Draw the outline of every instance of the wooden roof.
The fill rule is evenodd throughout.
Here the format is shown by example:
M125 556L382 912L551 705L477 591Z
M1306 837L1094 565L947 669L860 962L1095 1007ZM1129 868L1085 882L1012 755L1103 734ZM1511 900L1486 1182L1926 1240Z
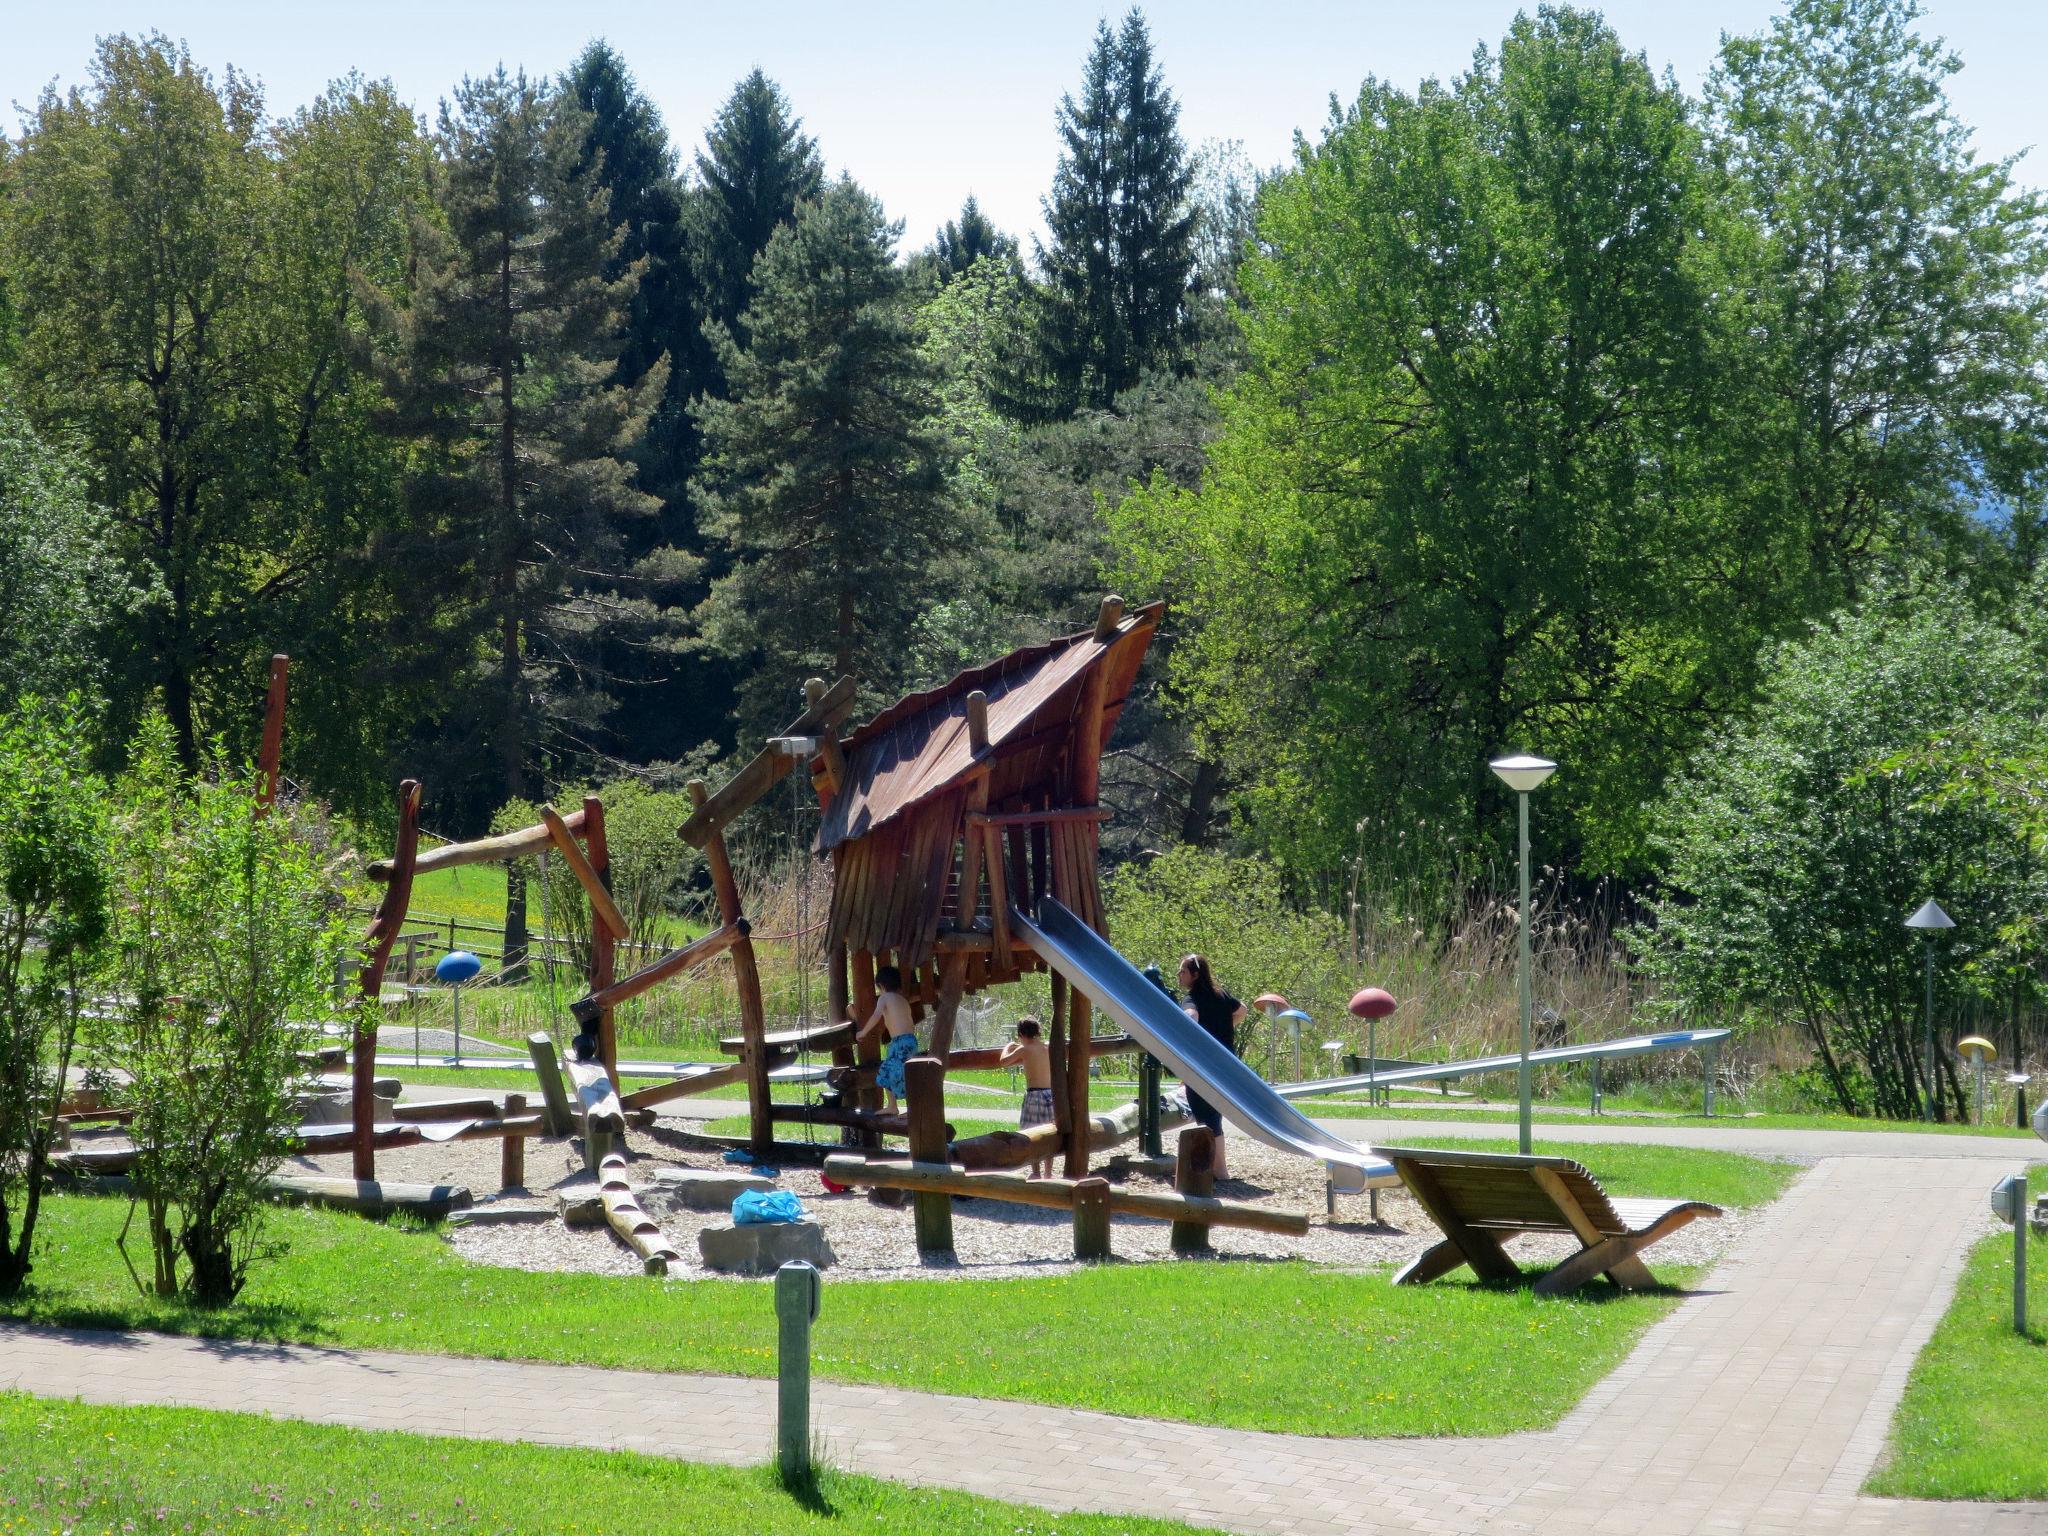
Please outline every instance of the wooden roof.
M1051 776L1071 739L1084 679L1095 666L1107 666L1101 740L1107 743L1132 686L1164 606L1155 602L1128 613L1106 639L1097 640L1093 629L1017 650L994 662L962 672L941 688L906 696L843 741L846 779L824 815L815 846L822 852L866 836L913 809L940 798L985 764L990 774L990 808ZM987 695L989 744L979 753L972 750L967 725L967 696L978 690Z

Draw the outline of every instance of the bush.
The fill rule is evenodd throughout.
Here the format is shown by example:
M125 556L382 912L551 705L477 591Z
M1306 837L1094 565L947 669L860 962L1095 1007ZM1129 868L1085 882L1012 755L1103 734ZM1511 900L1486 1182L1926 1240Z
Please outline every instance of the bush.
M183 1286L200 1305L224 1306L238 1296L260 1247L265 1179L281 1164L298 1121L294 1098L307 1073L299 1053L326 999L324 978L343 937L333 888L286 815L258 816L254 775L187 776L175 763L168 724L153 716L140 733L130 772L121 784L116 821L115 1004L97 1039L99 1062L126 1075L125 1097L134 1107L137 1199L147 1212L155 1293L170 1296Z
M18 1290L28 1275L42 1185L77 1036L83 998L107 927L108 878L103 784L84 767L84 730L75 701L67 706L26 703L12 717L0 717L0 1296Z
M2023 827L1991 798L1929 795L1921 782L1880 766L1946 732L2000 749L2026 739L2043 705L2042 679L2018 636L1976 617L1961 597L1939 589L1910 598L1882 594L1769 659L1761 702L1752 716L1701 753L1671 792L1664 809L1667 896L1654 904L1655 930L1644 936L1647 967L1662 981L1666 1006L1714 1011L1732 1007L1795 1018L1807 1029L1837 1104L1846 1111L1917 1116L1925 1083L1920 946L1900 925L1925 898L1936 895L1957 921L1939 968L1941 1009L1985 982L1983 963L1997 950L1997 974L2009 973L2015 957L2000 950L2019 915L2040 905L2044 882ZM1952 1069L1940 1086L1959 1117L1966 1108Z

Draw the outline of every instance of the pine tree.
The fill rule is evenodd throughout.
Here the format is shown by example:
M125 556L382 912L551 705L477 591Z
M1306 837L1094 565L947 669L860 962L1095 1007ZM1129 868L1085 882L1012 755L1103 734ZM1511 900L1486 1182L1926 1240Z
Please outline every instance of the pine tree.
M443 223L416 226L418 280L409 309L392 318L402 364L394 384L403 426L422 441L422 467L409 491L419 517L441 521L440 575L471 584L484 706L479 712L496 760L490 803L532 793L534 770L548 757L582 748L610 708L596 654L617 613L623 530L653 515L657 502L634 487L626 458L666 380L659 361L630 390L613 379L636 281L633 270L607 278L624 240L609 220L605 188L576 172L589 126L572 99L504 69L466 81L439 115L436 188Z
M1178 108L1154 64L1142 13L1133 8L1117 33L1101 22L1085 68L1081 97L1064 96L1057 119L1063 147L1051 194L1042 203L1050 241L1037 246L1044 281L1038 292L1039 378L1034 386L1008 391L1020 415L1064 416L1083 406L1103 409L1148 369L1181 367L1187 341L1195 216L1187 201L1192 177L1178 129Z
M933 410L929 376L907 306L908 278L892 257L899 226L887 223L877 200L842 178L774 236L752 275L757 295L743 316L748 342L715 329L733 398L698 402L708 455L697 489L709 532L734 558L730 572L716 581L701 614L706 646L754 666L741 691L743 715L760 725L784 715L794 687L807 675L854 674L872 697L887 694L902 635L928 599L926 575L959 543L945 491L942 449L924 425Z
M937 232L930 253L941 280L948 281L965 273L982 257L993 257L1005 264L1014 264L1018 254L1017 241L997 228L982 211L976 198L970 195L964 203L958 221L950 220Z

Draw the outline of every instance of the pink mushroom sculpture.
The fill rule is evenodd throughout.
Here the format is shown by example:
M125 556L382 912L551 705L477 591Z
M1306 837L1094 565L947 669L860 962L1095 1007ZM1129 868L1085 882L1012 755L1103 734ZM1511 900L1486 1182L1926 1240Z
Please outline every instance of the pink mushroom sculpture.
M1369 1102L1376 1102L1381 1098L1374 1081L1377 1070L1376 1025L1378 1020L1391 1014L1397 1006L1396 999L1386 990L1376 987L1365 987L1355 993L1347 1006L1351 1014L1366 1021L1367 1029L1368 1095Z

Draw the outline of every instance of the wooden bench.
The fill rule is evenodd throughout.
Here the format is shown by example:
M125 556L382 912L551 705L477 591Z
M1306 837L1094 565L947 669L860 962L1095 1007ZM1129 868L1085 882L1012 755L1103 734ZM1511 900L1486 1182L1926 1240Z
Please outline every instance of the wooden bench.
M763 1037L764 1046L771 1056L804 1051L826 1053L843 1046L851 1046L854 1041L854 1025L844 1021L826 1021L809 1027L766 1032ZM720 1039L720 1050L726 1054L740 1056L745 1050L745 1036L733 1036Z
M1536 1283L1536 1294L1563 1294L1602 1274L1625 1290L1656 1284L1638 1253L1698 1217L1720 1217L1720 1208L1704 1202L1609 1198L1585 1167L1567 1158L1376 1146L1375 1151L1392 1162L1407 1189L1446 1235L1395 1275L1395 1284L1422 1284L1466 1264L1485 1280L1516 1280L1523 1273L1503 1249L1503 1239L1528 1232L1575 1235L1582 1249Z

